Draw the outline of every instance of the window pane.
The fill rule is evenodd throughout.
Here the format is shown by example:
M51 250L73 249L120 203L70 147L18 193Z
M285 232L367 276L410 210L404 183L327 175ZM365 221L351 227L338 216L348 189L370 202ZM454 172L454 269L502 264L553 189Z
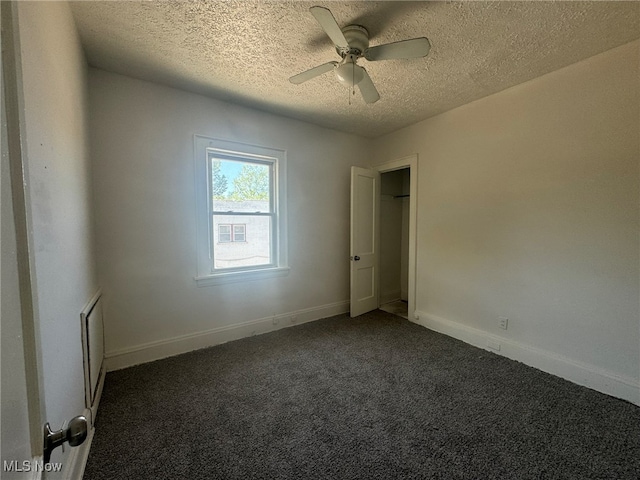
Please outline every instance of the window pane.
M254 212L267 213L271 212L271 198L272 164L260 164L216 158L210 156L211 166L211 190L213 198L213 211L222 212L234 211L256 213Z
M231 225L224 225L220 224L219 226L218 224L218 237L217 242L222 243L230 242L231 240Z
M245 229L245 225L244 224L242 225L234 225L233 228L233 241L236 242L242 242L246 241Z
M268 216L257 216L245 215L241 216L223 215L213 215L213 228L214 236L218 231L218 227L222 224L232 224L235 237L234 241L228 243L214 242L213 254L214 260L214 269L221 269L268 265L272 263L271 252L271 224L272 218ZM238 240L238 235L244 236L242 240ZM241 233L238 227L242 227Z

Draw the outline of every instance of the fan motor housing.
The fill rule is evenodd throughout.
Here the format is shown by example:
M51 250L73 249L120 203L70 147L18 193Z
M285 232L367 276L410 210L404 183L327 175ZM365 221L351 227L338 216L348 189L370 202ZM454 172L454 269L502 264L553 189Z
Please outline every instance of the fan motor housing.
M337 47L336 49L339 55L344 58L348 54L362 56L363 52L369 47L369 34L366 28L359 25L349 25L341 29L350 49L341 49Z

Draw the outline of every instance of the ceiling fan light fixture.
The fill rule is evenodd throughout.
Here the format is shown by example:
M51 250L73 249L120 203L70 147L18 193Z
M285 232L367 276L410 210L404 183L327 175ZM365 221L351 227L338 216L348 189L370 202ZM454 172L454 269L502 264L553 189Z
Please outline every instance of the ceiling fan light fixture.
M379 100L380 96L371 78L365 69L356 63L358 59L363 57L369 61L374 61L392 59L417 58L426 56L430 49L430 42L426 37L422 37L369 47L369 32L365 27L353 24L340 28L333 15L329 9L321 6L312 6L309 10L324 31L334 44L336 52L342 58L341 62L328 62L288 78L292 84L301 84L333 69L337 80L355 95L355 86L357 85L366 104L372 104Z
M361 82L364 77L364 68L356 64L350 59L342 63L336 67L335 72L337 78L339 82L346 86L351 87L356 85Z

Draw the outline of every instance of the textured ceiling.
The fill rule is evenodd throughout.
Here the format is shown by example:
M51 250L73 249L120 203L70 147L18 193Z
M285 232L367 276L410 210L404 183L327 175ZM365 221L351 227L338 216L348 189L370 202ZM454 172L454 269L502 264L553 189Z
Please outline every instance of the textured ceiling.
M84 1L72 3L72 9L90 66L183 89L348 132L371 137L382 135L631 41L640 38L640 2L386 2L214 1L122 2ZM421 36L428 37L433 48L427 58L370 62L362 59L358 62L367 69L382 98L376 104L366 105L357 91L349 100L349 90L338 83L331 71L301 85L290 84L288 77L323 63L339 59L332 44L308 10L314 4L330 8L340 26L357 23L369 29L371 46Z

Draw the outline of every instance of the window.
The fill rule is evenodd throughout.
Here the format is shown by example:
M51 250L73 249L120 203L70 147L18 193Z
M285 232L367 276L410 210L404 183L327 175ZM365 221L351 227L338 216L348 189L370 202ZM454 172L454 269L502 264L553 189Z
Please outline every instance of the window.
M232 225L223 224L219 224L218 227L218 243L227 243L232 241L231 226Z
M246 225L218 224L218 243L242 242L246 242Z
M233 237L232 240L234 242L246 242L246 225L233 225L232 232Z
M198 209L198 285L205 285L285 274L289 271L286 262L286 206L284 202L285 172L285 156L284 151L195 136Z

